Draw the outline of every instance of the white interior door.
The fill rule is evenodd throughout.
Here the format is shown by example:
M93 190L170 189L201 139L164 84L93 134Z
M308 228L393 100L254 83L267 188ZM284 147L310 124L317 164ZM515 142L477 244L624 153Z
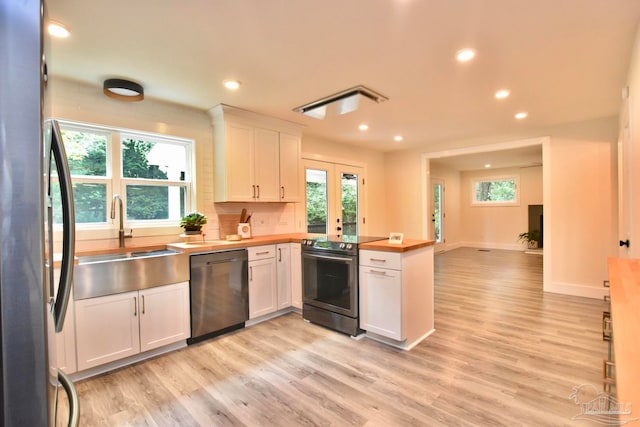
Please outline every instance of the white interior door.
M320 161L304 160L306 183L306 232L311 233L318 233L334 235L361 235L366 233L366 226L364 222L363 204L364 194L364 169L360 167Z

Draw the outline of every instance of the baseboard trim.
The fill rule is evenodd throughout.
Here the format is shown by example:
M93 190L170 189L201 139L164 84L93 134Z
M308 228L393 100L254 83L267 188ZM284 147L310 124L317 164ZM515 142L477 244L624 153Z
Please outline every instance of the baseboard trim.
M579 284L565 283L553 282L543 287L544 292L554 293L566 295L584 297L602 300L604 296L609 294L609 290L601 286L591 286Z

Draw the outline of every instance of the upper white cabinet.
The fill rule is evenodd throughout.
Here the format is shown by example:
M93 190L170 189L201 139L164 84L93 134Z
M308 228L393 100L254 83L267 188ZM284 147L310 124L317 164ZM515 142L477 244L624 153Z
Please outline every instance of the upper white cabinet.
M215 169L214 173L215 189L214 197L216 202L300 202L300 148L302 127L296 124L268 117L221 104L209 110L213 120L214 130L214 145Z

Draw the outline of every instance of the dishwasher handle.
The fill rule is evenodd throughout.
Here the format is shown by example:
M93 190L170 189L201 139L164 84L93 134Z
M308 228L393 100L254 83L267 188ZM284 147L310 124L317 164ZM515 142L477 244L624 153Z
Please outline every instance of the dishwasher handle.
M224 264L226 263L244 261L238 258L227 258L229 259L224 259L208 261L207 260L206 265L220 264Z

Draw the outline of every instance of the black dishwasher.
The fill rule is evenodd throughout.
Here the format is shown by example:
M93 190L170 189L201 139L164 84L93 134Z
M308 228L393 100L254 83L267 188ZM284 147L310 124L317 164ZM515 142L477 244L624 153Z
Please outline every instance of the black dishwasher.
M194 255L190 256L190 266L191 338L187 339L188 344L193 344L202 340L244 327L249 314L248 293L248 257L246 249L242 249Z

